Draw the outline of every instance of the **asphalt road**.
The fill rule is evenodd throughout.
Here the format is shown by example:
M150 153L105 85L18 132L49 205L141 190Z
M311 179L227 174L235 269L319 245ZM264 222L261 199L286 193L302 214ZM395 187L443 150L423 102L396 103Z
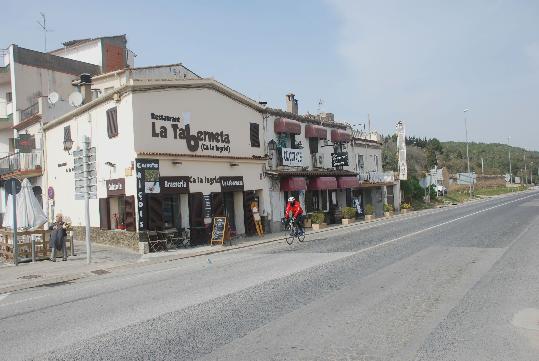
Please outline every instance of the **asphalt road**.
M133 268L71 283L38 288L8 295L0 295L0 359L71 360L461 360L539 360L539 192L533 191L447 208L408 215L391 220L308 236L305 243L289 246L283 242L210 256Z

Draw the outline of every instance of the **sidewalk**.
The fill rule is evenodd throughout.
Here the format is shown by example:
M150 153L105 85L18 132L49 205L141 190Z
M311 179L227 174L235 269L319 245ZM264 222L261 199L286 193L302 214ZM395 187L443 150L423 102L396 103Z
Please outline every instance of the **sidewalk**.
M152 253L141 255L132 250L97 244L92 244L92 263L86 265L85 242L75 242L76 257L68 257L68 261L64 262L59 258L57 262L41 261L34 263L22 263L16 266L0 262L0 294L80 279L132 268L219 253L245 248L254 247L264 244L284 241L285 233L281 232L257 237L243 237L233 240L232 246L228 245L200 246L191 248ZM363 226L404 218L414 218L436 212L438 208L433 208L393 216L389 218L378 218L371 221L364 221L356 222L350 225L333 225L319 231L307 230L307 235L330 232L347 229L359 228ZM476 199L471 202L480 202L484 200ZM455 207L453 206L446 206L442 208ZM503 197L508 195L498 196Z

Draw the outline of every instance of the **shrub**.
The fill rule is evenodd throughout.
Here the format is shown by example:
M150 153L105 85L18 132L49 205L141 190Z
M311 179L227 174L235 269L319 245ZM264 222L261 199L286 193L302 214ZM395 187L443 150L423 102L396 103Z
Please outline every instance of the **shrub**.
M374 211L374 208L372 204L367 204L365 207L365 215L373 215Z
M342 210L342 218L347 219L354 219L356 215L357 211L355 208L351 207L343 207Z
M402 203L401 206L402 209L411 209L412 207L410 203Z
M322 212L315 212L311 214L311 222L314 224L320 224L324 223L325 218L325 214Z
M393 210L393 206L386 203L384 203L384 212L392 212Z

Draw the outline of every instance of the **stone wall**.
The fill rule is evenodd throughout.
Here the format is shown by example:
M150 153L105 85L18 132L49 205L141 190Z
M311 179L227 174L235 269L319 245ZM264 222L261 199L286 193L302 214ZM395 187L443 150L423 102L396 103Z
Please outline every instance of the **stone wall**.
M133 232L116 230L102 230L97 227L91 227L90 231L91 241L96 243L128 248L139 251L139 237L137 232ZM75 240L81 241L85 241L85 227L77 226L73 228L73 236Z

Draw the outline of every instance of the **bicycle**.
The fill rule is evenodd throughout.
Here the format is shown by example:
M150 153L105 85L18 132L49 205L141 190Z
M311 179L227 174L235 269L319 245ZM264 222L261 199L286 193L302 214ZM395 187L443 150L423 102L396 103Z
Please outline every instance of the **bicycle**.
M292 217L287 220L283 218L281 223L285 226L285 231L287 231L287 235L285 239L287 243L287 244L291 245L293 242L295 237L296 238L297 238L299 242L303 242L305 238L305 232L300 230L298 226L294 221Z

